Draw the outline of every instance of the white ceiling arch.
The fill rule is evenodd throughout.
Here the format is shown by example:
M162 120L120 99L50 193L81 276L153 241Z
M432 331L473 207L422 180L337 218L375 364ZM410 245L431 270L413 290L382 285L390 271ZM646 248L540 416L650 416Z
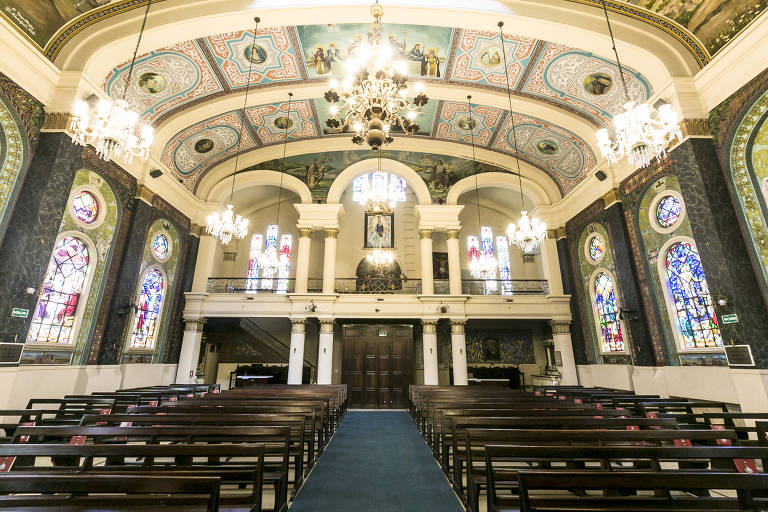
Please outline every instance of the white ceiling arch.
M464 178L453 185L449 191L446 201L448 205L457 205L461 195L469 191L474 190L475 186L480 189L487 188L501 188L510 190L520 193L520 183L517 175L510 173L486 172ZM522 176L523 190L524 195L532 201L534 206L547 205L551 204L546 190L542 188L539 184L525 176Z
M266 185L278 187L281 186L291 191L297 195L302 203L308 204L312 202L311 192L305 183L297 178L285 173L281 173L269 170L251 170L253 171L238 172L235 181L235 198L237 198L237 192L243 190L261 185ZM221 179L206 191L206 195L200 198L210 203L222 203L229 198L232 188L233 175L231 173L229 176Z
M381 158L381 169L404 178L416 195L418 203L422 205L432 204L432 201L429 189L419 174L410 167L400 162L394 160ZM332 204L339 204L343 193L355 178L360 175L372 171L372 165L376 165L375 160L366 159L351 165L345 169L336 177L328 191L327 199L327 203Z

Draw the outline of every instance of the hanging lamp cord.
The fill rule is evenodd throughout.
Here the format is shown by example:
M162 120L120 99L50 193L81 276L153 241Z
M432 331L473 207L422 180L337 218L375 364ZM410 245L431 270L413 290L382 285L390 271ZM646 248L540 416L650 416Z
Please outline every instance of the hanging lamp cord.
M515 158L520 190L522 211L526 211L525 204L525 200L523 192L522 177L520 163L518 153L518 149L516 131L516 127L511 99L511 92L508 73L508 68L506 52L503 33L503 21L499 21L498 25L500 32L500 42L502 49L504 64L504 71L506 82L506 89L508 100L509 111L513 141L514 156Z
M234 206L234 201L235 183L242 141L245 121L247 117L247 113L246 109L247 105L251 79L253 62L253 59L249 59L249 65L246 84L246 88L244 98L240 122L240 126L233 171L233 175L231 195L231 201ZM256 38L256 34L258 30L258 25L260 21L259 16L254 18L253 44L255 45Z
M473 114L471 102L471 95L467 95L467 101L469 112L472 154L474 170L475 182L476 199L478 223L478 229L481 229L481 224L480 202L479 198L478 175L477 163L475 151L475 144L474 127Z
M288 130L290 123L291 106L293 93L289 92L289 98L287 108L288 112L284 130L284 138L282 162L280 170L280 182L278 195L276 223L279 230L279 220L281 201L282 189L286 156L288 135Z
M145 29L149 11L151 6L152 0L148 0L142 23L140 30L139 36L135 47L124 90L123 92L122 99L125 100L127 93L128 88L131 81L132 76L138 52L143 35Z
M612 48L614 52L616 60L620 78L622 83L624 95L627 102L631 102L628 92L626 81L624 76L623 69L616 46L611 24L609 19L608 12L605 0L601 0L604 13L609 33L611 40Z

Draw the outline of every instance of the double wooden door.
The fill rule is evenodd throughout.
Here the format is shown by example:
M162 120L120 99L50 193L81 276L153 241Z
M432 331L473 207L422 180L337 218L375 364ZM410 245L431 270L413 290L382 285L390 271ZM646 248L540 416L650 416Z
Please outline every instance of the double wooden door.
M411 325L382 325L352 324L343 327L342 356L342 383L348 384L348 396L351 407L364 408L407 408L408 387L413 381L414 370L413 353L413 331Z

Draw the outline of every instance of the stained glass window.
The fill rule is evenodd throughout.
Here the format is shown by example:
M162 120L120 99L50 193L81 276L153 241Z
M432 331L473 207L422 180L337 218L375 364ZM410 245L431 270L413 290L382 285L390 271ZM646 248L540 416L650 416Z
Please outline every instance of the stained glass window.
M481 254L492 257L494 254L494 248L493 244L494 242L492 230L489 226L481 226ZM485 294L493 294L497 292L498 288L498 283L496 280L496 273L492 272L485 281L484 286Z
M480 254L479 247L480 249L479 241L477 237L473 235L467 237L468 260L470 264L475 260L479 259Z
M719 347L723 345L719 327L708 286L699 255L695 248L689 243L676 243L670 247L666 254L666 269L668 288L671 293L677 321L677 327L682 336L685 348L702 348Z
M676 196L668 195L659 200L656 210L656 217L659 224L664 228L668 228L675 224L680 217L681 211L681 202Z
M87 247L80 239L73 237L64 237L55 246L46 274L27 338L27 342L33 342L70 344L73 340L73 328L79 302L87 276L89 259Z
M145 275L142 282L138 301L137 305L138 309L135 319L130 342L129 348L134 349L153 349L154 345L157 327L163 296L164 281L161 272L157 269L150 269Z
M405 201L406 197L406 182L404 178L394 175L390 175L390 200L397 202L401 202Z
M602 239L598 235L594 235L590 240L588 250L590 258L594 261L599 261L603 254L604 250L604 245Z
M510 260L508 244L506 236L496 236L496 246L498 258L499 276L501 283L501 291L502 295L512 295L512 283L510 280Z
M155 257L162 261L167 259L169 252L169 247L168 240L166 236L162 234L157 234L153 239L152 246L152 250Z
M72 206L74 214L81 222L88 224L94 223L98 216L98 203L95 197L89 191L81 191L74 195L72 202Z
M277 250L278 225L269 225L266 232L265 253L274 251L275 253ZM274 267L264 267L262 270L262 277L261 286L263 290L272 290L274 286L273 278L275 277L275 271Z
M364 174L357 177L353 180L352 188L353 192L352 200L356 202L361 202L365 200L369 193L376 199L383 200L389 195L389 200L395 202L404 202L406 198L407 183L405 179L399 176L380 171L375 171L368 174Z
M596 277L594 282L595 304L595 308L599 323L602 348L603 352L625 351L625 346L621 326L618 316L620 312L616 299L616 293L613 281L608 274L601 272Z
M258 289L259 265L259 256L264 243L264 238L262 234L254 234L251 239L249 258L249 265L246 283L246 293L255 293Z
M354 179L353 184L353 201L358 202L362 201L364 196L367 192L369 187L368 182L368 174L363 174Z
M280 239L279 254L278 274L277 293L286 293L287 291L290 266L290 261L292 241L292 235L288 234L283 234Z

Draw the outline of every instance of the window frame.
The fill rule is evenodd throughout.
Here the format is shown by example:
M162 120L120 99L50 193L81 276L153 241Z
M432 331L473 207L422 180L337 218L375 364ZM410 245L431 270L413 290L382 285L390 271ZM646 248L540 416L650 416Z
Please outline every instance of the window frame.
M617 280L615 274L605 267L598 267L590 274L589 283L590 304L593 315L593 326L597 336L599 353L602 355L630 355L629 347L630 343L625 322L621 317L621 296ZM624 351L616 351L604 350L601 325L599 315L596 308L596 300L595 281L598 275L604 273L612 280L614 288L616 300L616 306L619 311L618 321L621 329L624 340Z
M85 184L74 188L70 193L67 203L67 212L77 226L84 229L93 230L99 228L103 223L106 217L106 203L103 197L96 187L89 184ZM82 192L86 192L92 195L97 203L97 215L93 222L87 223L83 221L75 214L73 202L76 195Z
M157 351L160 332L162 328L163 316L168 294L168 278L165 270L160 264L150 264L140 275L135 293L133 297L136 307L128 325L124 354L153 354ZM162 297L155 327L157 330L154 334L154 340L152 348L137 348L131 347L134 327L139 310L138 305L142 291L142 286L147 275L151 270L158 270L163 280L163 297Z
M657 232L663 234L670 234L677 230L682 224L685 219L687 212L686 205L681 194L678 191L670 189L666 189L659 192L653 199L650 204L648 214L651 227ZM679 200L681 208L679 217L673 224L665 228L658 222L657 213L658 206L662 199L668 196L672 196Z
M152 258L157 262L162 263L166 263L170 258L172 254L173 248L172 238L168 232L164 229L159 229L161 230L154 231L150 237L150 250ZM154 240L158 235L162 235L165 237L167 245L167 252L166 257L162 259L158 257L155 253L154 248Z
M608 249L606 241L602 235L596 231L589 233L585 241L583 249L587 261L591 264L597 266L601 263L605 256ZM603 249L601 255L597 260L593 259L590 253L590 249L591 241L597 236L602 242Z

